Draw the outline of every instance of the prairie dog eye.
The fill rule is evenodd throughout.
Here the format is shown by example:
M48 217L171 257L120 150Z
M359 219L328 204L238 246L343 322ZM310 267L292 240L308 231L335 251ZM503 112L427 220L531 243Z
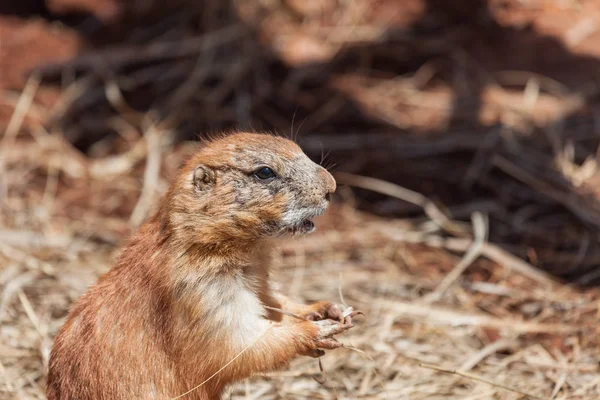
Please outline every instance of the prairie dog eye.
M264 166L266 167L261 167L254 172L254 176L259 179L262 180L270 180L276 177L277 176L275 172L269 167Z

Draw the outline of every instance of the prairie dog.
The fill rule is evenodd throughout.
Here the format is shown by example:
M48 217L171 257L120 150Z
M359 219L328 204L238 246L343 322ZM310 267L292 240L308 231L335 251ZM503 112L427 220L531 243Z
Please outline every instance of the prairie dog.
M237 133L207 142L189 159L160 203L157 211L131 238L114 266L76 303L55 340L50 359L47 392L49 400L80 399L172 399L207 381L182 399L218 399L229 384L257 373L281 368L298 355L318 356L341 345L332 336L352 327L351 316L344 318L339 306L325 301L309 305L296 304L269 288L269 267L274 238L281 235L310 233L314 228L312 219L324 212L337 183L325 169L311 161L293 141L267 134Z

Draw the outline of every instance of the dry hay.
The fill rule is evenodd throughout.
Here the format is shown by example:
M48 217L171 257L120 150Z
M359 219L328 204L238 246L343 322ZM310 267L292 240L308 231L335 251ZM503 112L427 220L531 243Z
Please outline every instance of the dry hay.
M598 309L600 291L593 287L585 289L558 282L539 267L566 275L587 285L598 281L600 211L598 207L598 170L595 152L599 142L593 117L592 93L570 89L541 74L494 74L480 92L480 118L488 125L474 128L442 127L464 109L456 98L471 70L460 54L450 80L444 62L434 60L460 45L462 30L456 24L436 35L422 37L390 32L378 17L387 15L411 25L421 13L385 9L401 2L361 2L339 2L337 8L311 13L304 2L260 2L268 10L257 12L241 0L239 15L230 8L210 8L202 14L176 12L127 39L123 46L97 49L64 65L41 68L19 95L5 93L13 115L0 141L0 398L43 398L44 375L51 343L71 304L107 269L124 239L147 216L193 144L179 141L176 132L217 130L235 124L288 131L295 114L303 130L322 133L300 137L301 143L315 158L325 149L346 171L379 176L383 181L338 172L339 196L313 236L284 242L275 259L278 280L290 296L307 301L326 299L344 302L367 314L342 340L348 348L328 353L321 362L300 358L287 370L258 377L233 388L231 398L508 399L592 399L600 396ZM64 84L54 108L44 108L34 98L40 79L61 75ZM380 214L390 209L395 218L383 218L356 211L354 204L365 200ZM378 56L407 74L376 73ZM191 28L189 22L199 14L207 25ZM348 185L379 193L377 197L348 189ZM385 181L404 182L416 193ZM268 42L267 51L257 43L256 37ZM283 63L309 68L284 69ZM374 62L362 71L363 58ZM72 145L73 141L87 150L86 155ZM407 128L422 134L406 135Z
M473 226L444 218L436 206L427 209L428 218L386 220L356 212L346 189L341 191L346 200L339 200L318 223L318 233L304 238L284 241L275 261L278 280L290 296L307 301L326 299L343 302L364 311L367 317L342 339L348 348L330 352L322 360L322 372L316 360L306 358L295 361L291 368L241 383L232 389L232 398L263 398L480 399L497 398L590 399L600 395L598 327L594 324L598 314L599 290L579 290L557 282L487 240L487 222L483 214L473 213ZM161 168L116 168L123 160L115 158L93 160L68 158L73 149L65 142L50 148L29 142L30 159L11 163L3 176L5 188L0 236L1 287L0 316L1 398L43 398L44 375L52 339L63 321L69 306L109 267L120 242L130 230L132 214L140 194L151 184L150 203L163 191L192 144L157 146L157 159ZM340 174L339 179L385 191L383 183ZM105 173L97 176L90 172L97 163L104 163ZM141 160L152 162L146 145L142 145ZM68 165L73 168L71 177L62 171ZM80 178L74 166L83 163ZM408 195L396 187L395 195Z

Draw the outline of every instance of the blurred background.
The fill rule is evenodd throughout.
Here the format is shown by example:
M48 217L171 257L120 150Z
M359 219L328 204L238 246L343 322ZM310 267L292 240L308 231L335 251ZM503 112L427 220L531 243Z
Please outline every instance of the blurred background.
M600 397L600 289L600 170L600 3L593 0L64 0L2 0L0 12L0 399L44 399L45 370L52 341L72 303L110 266L124 240L145 220L200 137L228 130L268 131L294 138L311 158L332 170L338 182L338 192L330 210L317 221L317 232L307 237L285 240L275 256L276 276L289 296L306 301L326 299L354 306L367 314L343 340L348 348L329 353L320 361L299 358L288 370L256 377L231 389L230 399L589 399Z

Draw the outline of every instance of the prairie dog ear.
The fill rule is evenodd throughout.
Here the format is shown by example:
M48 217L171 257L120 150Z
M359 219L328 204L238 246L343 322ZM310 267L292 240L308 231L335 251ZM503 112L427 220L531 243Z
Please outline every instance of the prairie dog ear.
M202 165L198 165L194 170L192 177L192 181L194 186L197 190L204 191L210 189L216 182L216 172L212 169L206 166Z

